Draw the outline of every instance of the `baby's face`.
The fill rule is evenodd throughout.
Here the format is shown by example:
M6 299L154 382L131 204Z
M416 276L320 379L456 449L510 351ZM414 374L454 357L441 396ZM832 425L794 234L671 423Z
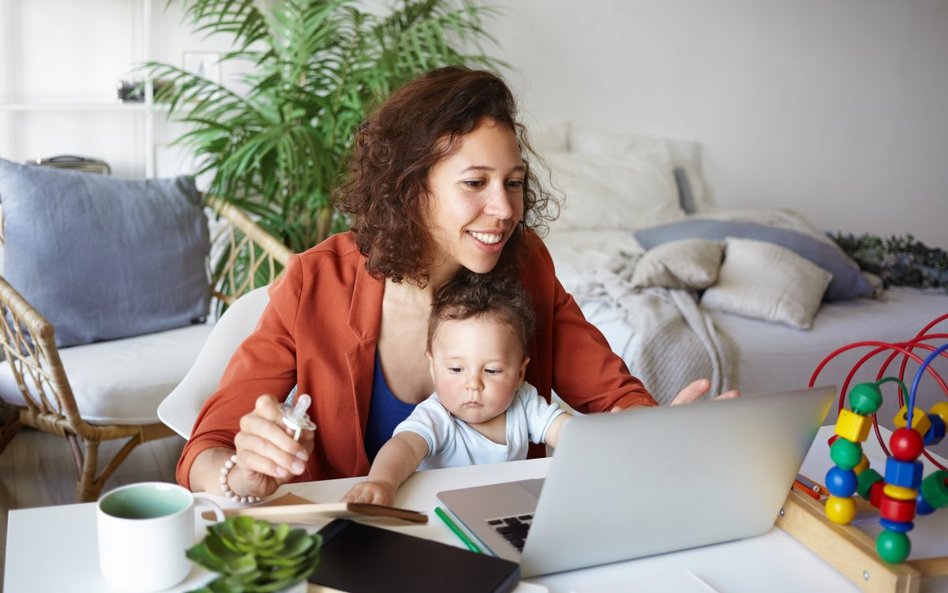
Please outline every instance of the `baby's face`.
M524 355L521 344L509 326L488 318L479 317L460 321L443 321L438 327L431 344L431 372L440 401L450 413L472 425L488 421L505 412L512 400L515 392L522 382L528 360Z

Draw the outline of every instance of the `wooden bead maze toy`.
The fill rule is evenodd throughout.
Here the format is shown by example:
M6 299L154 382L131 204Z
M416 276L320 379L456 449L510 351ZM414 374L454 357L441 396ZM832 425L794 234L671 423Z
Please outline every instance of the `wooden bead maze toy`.
M837 422L828 444L833 465L825 475L826 498L822 505L798 492L792 492L776 524L792 534L867 592L917 592L922 578L948 575L948 557L909 561L911 543L910 534L917 518L948 508L948 472L943 464L927 450L945 438L948 421L948 401L935 402L926 412L916 405L919 386L926 372L947 397L948 387L932 364L939 358L948 358L948 343L935 347L930 342L948 339L948 334L933 332L934 328L948 319L947 313L933 320L910 341L895 343L869 341L857 342L841 347L822 360L812 375L809 383L812 388L826 366L843 353L866 348L870 349L850 370L840 391ZM893 421L894 427L887 446L878 426L877 413L883 402L882 385L897 385L899 410ZM878 510L882 530L874 542L867 534L849 525L856 516L858 507L867 505ZM873 429L886 458L883 474L872 468L862 446ZM884 357L874 381L849 386L859 369L877 356ZM910 389L903 382L910 359L918 365ZM897 376L886 376L890 365L901 356ZM923 455L937 469L924 477ZM927 351L923 360L916 351ZM849 409L845 406L848 392Z

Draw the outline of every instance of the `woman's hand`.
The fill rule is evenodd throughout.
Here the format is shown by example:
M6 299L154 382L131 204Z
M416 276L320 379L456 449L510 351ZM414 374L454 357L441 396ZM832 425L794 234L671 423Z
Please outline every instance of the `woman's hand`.
M669 405L680 405L693 403L705 395L710 388L710 380L706 379L698 379L687 386L678 393ZM729 399L737 397L740 395L738 390L730 390L712 398L715 400ZM609 412L617 412L625 408L617 405L612 408Z
M293 432L282 423L282 410L276 399L268 395L262 395L256 400L254 410L240 419L240 430L234 439L237 455L237 464L230 474L228 483L236 494L263 497L270 495L281 485L304 473L307 461L314 450L315 432L310 430L303 430L298 442L293 439Z
M705 395L710 388L711 384L710 380L706 379L698 379L690 384L680 391L678 395L671 401L669 405L677 405L693 403ZM730 390L712 398L715 400L729 399L739 397L739 390Z

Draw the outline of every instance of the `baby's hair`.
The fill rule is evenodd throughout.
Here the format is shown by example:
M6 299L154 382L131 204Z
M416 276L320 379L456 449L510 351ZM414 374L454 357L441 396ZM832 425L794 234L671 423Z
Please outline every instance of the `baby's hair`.
M449 282L438 290L434 297L428 327L427 348L430 353L433 338L441 322L451 320L463 320L480 317L485 317L508 326L519 340L525 357L529 349L529 339L534 330L535 318L532 304L518 278L510 276L498 276L491 274L477 274L463 269Z

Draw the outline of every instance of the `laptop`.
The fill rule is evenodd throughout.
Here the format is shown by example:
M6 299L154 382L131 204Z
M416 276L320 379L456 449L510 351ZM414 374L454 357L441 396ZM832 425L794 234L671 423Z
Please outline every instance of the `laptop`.
M521 563L522 577L537 576L760 535L770 530L817 432L835 398L836 387L820 387L684 405L636 409L575 417L564 428L544 480L528 480L438 492L440 501L492 554Z

